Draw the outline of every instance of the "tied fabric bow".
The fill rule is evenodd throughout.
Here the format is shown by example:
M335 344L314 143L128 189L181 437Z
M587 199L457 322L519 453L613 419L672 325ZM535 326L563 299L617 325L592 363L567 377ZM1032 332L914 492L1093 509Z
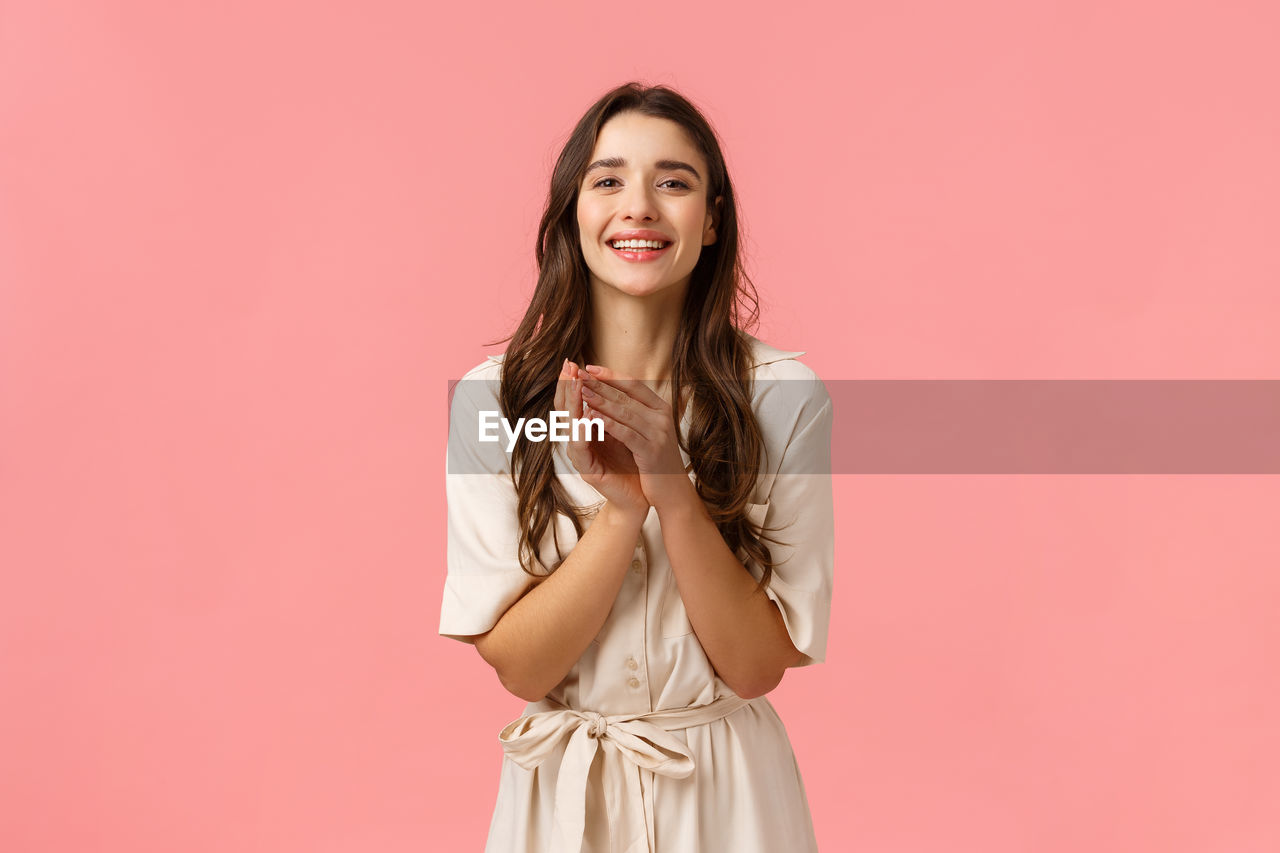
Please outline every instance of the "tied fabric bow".
M641 786L641 769L676 779L689 777L695 765L686 745L669 732L721 719L749 702L733 695L721 697L706 705L637 714L607 715L561 707L524 716L508 724L499 735L505 754L522 767L531 770L549 758L562 742L567 741L557 779L555 795L555 823L564 851L580 853L584 836L588 772L597 752L603 749L603 787L609 821L615 824L611 836L624 842L622 849L626 853L651 853L653 838L651 807L647 809Z

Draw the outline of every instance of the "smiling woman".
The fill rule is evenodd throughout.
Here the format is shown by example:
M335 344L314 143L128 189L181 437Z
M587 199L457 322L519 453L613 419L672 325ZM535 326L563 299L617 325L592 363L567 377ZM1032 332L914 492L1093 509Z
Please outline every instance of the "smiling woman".
M603 291L609 287L635 297L664 293L665 302L682 300L702 248L715 242L715 204L709 204L700 170L706 172L705 159L681 126L673 121L636 112L623 112L606 123L598 135L577 201L577 217L583 258L591 272L593 300L611 300Z
M499 735L505 755L486 850L527 853L571 851L801 853L817 849L804 786L784 725L766 697L789 667L819 663L825 656L833 572L834 530L830 467L832 404L820 379L792 353L769 346L745 331L756 319L754 290L741 269L734 190L715 133L689 101L669 88L626 84L606 94L582 116L556 162L535 250L540 275L530 304L505 353L470 369L453 393L448 454L448 572L439 629L442 635L473 644L506 688L529 704ZM520 426L562 413L602 425L602 440L543 441ZM476 437L481 415L507 423L510 453L490 452Z

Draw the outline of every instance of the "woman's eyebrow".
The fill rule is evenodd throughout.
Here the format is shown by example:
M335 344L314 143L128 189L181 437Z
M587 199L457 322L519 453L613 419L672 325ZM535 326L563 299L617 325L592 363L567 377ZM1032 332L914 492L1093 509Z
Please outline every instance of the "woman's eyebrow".
M694 167L682 161L665 159L656 162L656 167L660 170L680 170L685 171L693 175L695 179L701 180L701 176ZM586 169L586 174L598 169L618 169L627 167L627 161L620 157L611 157L592 162Z
M674 160L658 160L656 166L661 170L681 170L686 171L693 175L695 179L701 180L701 177L695 168L685 162Z

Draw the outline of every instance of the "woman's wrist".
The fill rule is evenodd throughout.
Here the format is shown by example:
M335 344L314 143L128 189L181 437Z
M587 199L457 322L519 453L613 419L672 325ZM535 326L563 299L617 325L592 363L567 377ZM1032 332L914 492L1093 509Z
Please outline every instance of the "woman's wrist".
M633 507L607 500L601 509L596 524L602 521L606 524L617 524L632 527L639 529L648 515L649 507Z
M692 516L706 513L706 508L693 483L687 476L679 475L664 494L655 498L653 505L660 517Z

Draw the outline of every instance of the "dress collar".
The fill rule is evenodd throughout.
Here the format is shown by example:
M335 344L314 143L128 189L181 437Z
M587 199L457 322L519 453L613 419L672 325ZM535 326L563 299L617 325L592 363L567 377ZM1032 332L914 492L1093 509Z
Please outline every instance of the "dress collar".
M787 359L795 358L805 354L805 351L787 351L776 348L765 343L745 332L740 332L747 340L751 348L752 360L751 367L756 367Z

